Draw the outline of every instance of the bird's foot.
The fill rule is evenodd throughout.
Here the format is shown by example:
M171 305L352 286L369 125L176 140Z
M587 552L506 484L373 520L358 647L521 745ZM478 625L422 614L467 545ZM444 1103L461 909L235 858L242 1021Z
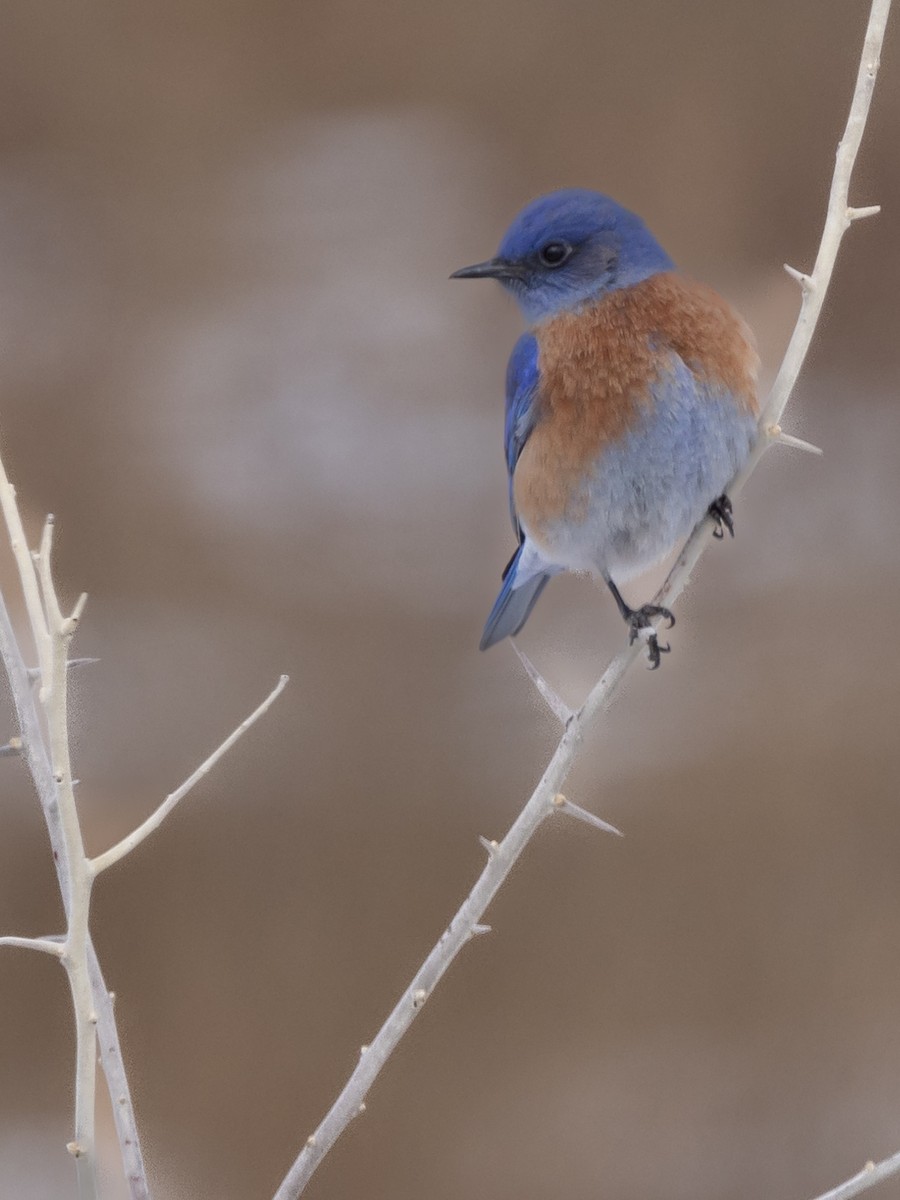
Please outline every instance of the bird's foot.
M710 504L708 512L716 523L716 528L713 533L714 538L723 539L726 528L732 539L734 536L734 524L732 514L733 510L731 501L727 494L723 494Z
M660 666L662 653L669 653L671 648L668 643L660 645L657 633L650 620L655 617L661 617L666 620L668 629L675 625L675 618L671 611L665 607L647 604L636 610L629 610L626 619L629 629L629 646L639 638L645 640L652 671Z

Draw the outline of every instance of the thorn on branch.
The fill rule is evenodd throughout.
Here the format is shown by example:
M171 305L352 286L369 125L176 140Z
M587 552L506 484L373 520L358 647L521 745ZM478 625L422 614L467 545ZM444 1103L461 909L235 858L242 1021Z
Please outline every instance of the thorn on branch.
M560 722L564 728L573 715L571 710L537 670L528 658L513 640L512 645L515 652L538 692L550 710Z
M819 456L824 454L822 449L804 440L788 434L783 431L780 425L775 424L767 427L765 431L767 437L772 441L796 449Z
M499 845L496 840L490 840L479 834L479 841L490 859L494 858L499 848Z
M881 205L872 205L863 207L848 207L846 216L848 225L853 222L873 216L879 215L881 211Z
M470 936L475 937L484 935L488 933L492 932L492 927L488 924L474 924L471 929Z
M101 661L99 657L80 657L67 660L66 666L69 670L75 667L97 664ZM40 677L40 668L36 667L26 668L27 676L30 682L36 682Z
M10 738L6 744L0 747L0 757L11 756L21 756L23 745L21 737L15 736Z
M796 269L788 264L784 264L784 269L788 274L800 287L804 295L808 293L812 290L812 280L810 276Z
M602 831L611 833L621 837L622 833L619 829L579 806L571 802L563 794L557 794L551 802L553 810L562 812L589 825Z

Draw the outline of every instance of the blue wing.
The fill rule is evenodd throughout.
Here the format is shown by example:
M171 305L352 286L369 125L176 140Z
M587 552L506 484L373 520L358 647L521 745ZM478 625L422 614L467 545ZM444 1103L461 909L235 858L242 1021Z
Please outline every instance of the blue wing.
M546 566L542 561L536 562L533 549L526 540L516 515L513 492L513 476L518 459L536 423L539 386L539 355L537 342L532 333L526 333L519 338L512 352L507 369L505 420L505 448L509 481L510 514L519 545L503 573L503 585L486 623L479 648L484 650L508 636L514 636L522 628L545 585L558 568Z
M535 424L536 412L536 401L539 381L538 344L533 334L525 333L518 340L509 359L506 380L505 428L504 435L507 466L509 476L510 512L515 531L521 541L522 534L517 520L513 499L512 478L520 454Z

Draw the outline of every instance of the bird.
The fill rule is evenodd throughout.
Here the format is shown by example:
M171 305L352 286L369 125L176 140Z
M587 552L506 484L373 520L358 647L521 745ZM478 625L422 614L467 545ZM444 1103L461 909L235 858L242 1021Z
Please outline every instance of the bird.
M517 542L479 644L482 650L520 632L549 580L562 571L586 573L605 581L628 628L630 644L642 637L653 670L670 647L659 642L654 619L675 625L671 610L651 604L630 608L618 587L667 556L708 512L717 537L735 533L727 486L748 458L757 436L759 405L757 390L758 357L752 331L724 298L707 285L681 273L641 218L601 192L567 187L529 202L511 222L495 257L455 271L451 279L495 279L515 298L528 326L511 351L506 376L504 439L512 523Z

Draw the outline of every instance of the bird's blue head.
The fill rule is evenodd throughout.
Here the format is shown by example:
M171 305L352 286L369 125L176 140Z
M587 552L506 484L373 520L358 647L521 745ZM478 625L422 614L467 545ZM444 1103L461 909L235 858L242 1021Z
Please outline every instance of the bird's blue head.
M673 263L639 217L602 194L586 189L563 189L534 200L521 211L510 226L495 258L457 271L451 278L496 278L513 293L527 319L535 324L617 289L633 285L657 273L673 269Z

